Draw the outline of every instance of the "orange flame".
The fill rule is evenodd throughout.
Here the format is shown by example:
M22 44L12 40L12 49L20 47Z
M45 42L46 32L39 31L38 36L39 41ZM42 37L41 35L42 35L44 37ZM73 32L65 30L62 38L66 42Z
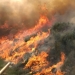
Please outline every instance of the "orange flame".
M35 74L33 75L43 75L41 74L48 75L64 75L64 73L60 71L62 70L60 69L64 63L65 58L65 54L63 53L61 53L61 61L57 63L58 64L51 66L53 67L46 68L45 67L42 71ZM56 73L53 73L52 70L54 68L57 70Z
M47 17L43 16L41 16L37 25L35 25L35 27L28 30L22 31L21 31L15 35L15 37L11 40L10 40L6 37L7 38L3 37L4 38L0 39L0 57L1 57L7 61L10 61L16 63L21 59L22 59L22 58L26 52L33 51L34 51L40 41L44 42L42 41L49 36L49 32L43 32L39 31L43 28L42 27L51 25L50 24L50 22ZM26 36L34 34L35 32L36 36L34 37L33 35L28 42L25 42L24 39ZM30 47L30 45L33 45L33 47Z
M33 72L35 71L37 73L33 75L43 75L41 74L48 75L54 75L54 72L53 74L52 70L54 67L57 71L56 70L56 75L65 75L63 74L65 73L61 72L61 68L64 63L65 58L65 54L63 53L61 53L61 61L54 65L49 67L50 63L50 62L45 59L49 56L48 55L46 52L40 52L42 53L37 52L38 50L37 49L39 43L43 43L44 42L44 38L45 39L49 36L50 32L51 31L45 32L43 32L42 29L44 27L50 27L51 23L52 25L53 20L53 18L50 22L46 16L41 16L39 20L37 25L35 25L35 27L24 31L20 31L15 35L14 35L15 37L11 40L10 40L6 37L2 37L4 38L0 39L0 57L1 57L7 61L10 61L14 63L15 64L19 62L20 61L24 60L24 55L27 53L33 53L29 59L28 63L25 65L24 69L29 68L31 68L32 73ZM26 42L23 40L28 36L30 36L29 40ZM5 25L3 26L7 28L7 25ZM36 53L37 55L34 54L34 52L36 52L38 53ZM45 10L44 6L42 9ZM33 34L36 34L34 37ZM1 28L3 28L2 26Z
M46 57L49 55L45 52L43 52L37 56L35 56L31 57L25 67L25 68L32 67L32 71L37 70L38 70L43 67L47 66L48 62L47 60L46 62Z

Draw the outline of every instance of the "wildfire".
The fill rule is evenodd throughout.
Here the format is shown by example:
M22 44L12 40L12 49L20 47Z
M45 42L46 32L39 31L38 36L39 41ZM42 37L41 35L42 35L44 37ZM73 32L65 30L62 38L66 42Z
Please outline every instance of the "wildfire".
M48 55L46 52L43 52L41 53L37 56L35 56L35 55L31 57L25 67L26 68L30 67L33 72L34 70L37 71L41 69L46 66L47 66L48 62L47 60L46 62L46 59Z
M53 21L54 21L54 18L51 18L53 19L49 21L49 19L45 16L41 15L40 18L37 23L34 27L29 29L30 30L23 31L23 32L22 34L20 30L19 34L18 32L16 36L15 34L15 38L21 38L21 39L26 36L28 35L35 34L42 30L43 27L50 27L51 26Z
M25 53L31 51L35 50L35 49L40 41L43 42L44 39L48 37L49 33L50 32L41 32L42 28L45 26L49 26L50 21L49 21L47 17L43 16L41 16L39 20L37 25L35 25L35 27L28 30L26 30L22 32L17 33L13 39L11 40L6 37L4 37L1 39L0 40L0 57L1 57L7 61L11 61L15 63L16 63L22 58ZM25 38L28 36L30 36L30 39L26 42L25 43ZM32 35L37 34L34 36ZM31 46L32 44L32 48Z
M42 74L47 75L64 75L63 71L62 73L61 71L61 67L64 63L65 58L65 54L63 53L61 53L61 61L59 62L55 65L51 66L52 67L42 69L42 71L35 74L33 75L44 75ZM52 70L54 69L55 69L53 73ZM49 65L48 63L46 66ZM41 61L42 61L42 60L41 59ZM46 59L46 61L47 61L47 60Z
M44 39L46 39L50 34L50 30L48 30L48 27L49 29L53 21L53 18L51 21L49 20L48 19L46 16L41 16L37 24L38 25L34 25L36 26L32 28L24 31L19 31L15 36L14 34L14 38L11 40L6 37L4 37L1 39L0 40L0 57L4 59L6 60L4 61L10 61L14 63L15 64L16 64L21 61L24 61L25 59L24 57L26 53L29 53L30 57L28 58L28 62L25 66L24 69L29 68L31 68L31 71L37 73L33 75L44 75L42 74L47 75L54 75L54 73L52 71L53 68L57 70L56 73L56 75L63 75L63 74L60 69L64 62L65 58L65 54L63 53L61 53L61 61L54 65L49 67L50 63L46 58L48 57L48 53L43 51L44 52L39 52L37 49L37 48L40 43L42 44L44 43ZM44 27L45 29L47 26L47 31L45 32L43 31Z

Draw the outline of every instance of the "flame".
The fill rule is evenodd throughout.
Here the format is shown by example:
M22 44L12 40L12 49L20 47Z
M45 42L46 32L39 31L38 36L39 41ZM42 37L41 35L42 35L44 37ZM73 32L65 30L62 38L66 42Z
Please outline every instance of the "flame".
M41 16L37 24L38 25L34 25L36 26L32 28L27 30L19 31L15 36L14 34L14 38L11 40L7 38L9 37L2 37L2 39L0 39L0 57L4 59L6 61L10 61L14 63L15 64L16 64L21 61L24 61L25 60L24 57L25 54L28 53L30 54L30 59L29 57L28 62L25 66L24 69L31 68L31 71L37 73L33 75L42 75L40 74L49 75L54 75L54 72L53 74L52 70L54 67L57 71L56 70L56 75L65 75L63 74L65 73L61 72L61 68L64 63L65 58L65 54L63 53L61 53L61 61L56 64L52 66L50 66L50 62L49 61L48 62L46 58L48 57L48 53L43 51L41 52L38 51L37 48L39 44L43 44L44 43L44 39L46 39L50 34L50 30L49 30L46 32L44 32L42 31L44 27L49 27L46 29L50 28L54 19L50 20L45 16ZM5 23L4 27L0 27L3 28L8 28L6 24ZM27 37L27 39L29 40L25 41ZM43 10L46 8L42 8Z
M39 42L40 44L40 41L43 42L43 40L49 36L50 32L42 32L41 29L45 26L49 26L51 24L51 20L50 22L46 16L41 16L37 24L38 25L34 25L36 26L32 28L27 30L21 31L19 31L15 36L14 34L14 38L11 40L7 38L9 37L2 37L2 39L0 39L0 57L1 57L7 61L10 61L14 63L20 62L18 61L23 58L23 57L26 52L30 52L31 50L31 52L35 50L38 45ZM27 36L31 36L30 38L26 43L24 40L25 36L26 38ZM34 34L36 34L36 36L32 36ZM30 46L33 45L32 47Z
M61 61L57 63L57 64L52 66L48 68L44 68L42 71L35 74L33 75L43 75L41 74L48 75L64 75L64 72L61 72L61 68L64 63L65 59L65 54L63 53L61 53ZM53 73L52 70L54 68L57 70L56 73Z
M19 34L18 32L16 36L15 34L15 38L21 38L21 39L26 36L29 35L39 32L43 27L51 27L49 26L53 24L51 23L55 20L54 19L53 17L52 20L50 20L45 16L41 15L39 20L38 21L38 22L34 27L29 29L30 30L23 31L23 32L22 34L20 30Z
M27 44L28 46L32 44L34 44L36 48L36 44L37 46L41 39L42 40L43 40L49 36L49 32L45 33L46 32L42 32L42 36L41 33L38 33L36 37L32 37L31 36L30 41L27 42ZM39 40L38 41L38 39L39 39Z
M31 67L31 70L34 71L34 70L37 71L41 68L47 66L48 62L47 60L46 62L46 59L48 55L46 52L43 52L41 53L37 56L33 55L35 56L31 57L25 67L26 68Z

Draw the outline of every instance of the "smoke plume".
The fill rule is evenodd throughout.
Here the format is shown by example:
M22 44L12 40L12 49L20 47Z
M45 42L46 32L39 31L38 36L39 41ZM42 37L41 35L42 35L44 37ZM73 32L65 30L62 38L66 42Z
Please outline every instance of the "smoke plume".
M40 16L40 15L44 15L48 17L50 20L53 16L54 17L56 18L56 22L66 22L64 21L68 22L72 22L75 23L74 21L75 19L75 10L74 12L75 6L75 0L34 0L36 1L32 0L9 0L11 1L7 0L1 0L0 3L0 33L1 31L0 36L9 34L11 31L11 30L15 32L12 33L15 33L19 30L24 28L28 28L32 27L36 25Z

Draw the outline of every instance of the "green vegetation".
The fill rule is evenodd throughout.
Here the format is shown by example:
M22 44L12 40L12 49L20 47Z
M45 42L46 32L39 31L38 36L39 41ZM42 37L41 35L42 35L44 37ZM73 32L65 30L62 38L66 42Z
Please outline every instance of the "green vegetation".
M66 54L66 58L67 58L62 68L63 69L61 70L66 72L65 75L75 75L75 25L74 25L70 23L57 23L52 27L51 32L52 36L53 35L55 42L54 46L54 50L55 50L58 57L60 52L64 52ZM56 56L56 55L55 54L55 56Z
M71 23L58 23L54 24L51 30L55 32L61 32L69 28L69 24Z
M0 69L6 64L2 58L0 58Z
M59 50L60 49L62 51L65 52L65 54L67 54L68 55L70 53L71 50L75 49L75 27L72 28L72 24L69 23L57 23L52 27L52 29L51 29L51 33L54 36L54 40L55 40L55 49ZM72 28L72 29L71 28Z

